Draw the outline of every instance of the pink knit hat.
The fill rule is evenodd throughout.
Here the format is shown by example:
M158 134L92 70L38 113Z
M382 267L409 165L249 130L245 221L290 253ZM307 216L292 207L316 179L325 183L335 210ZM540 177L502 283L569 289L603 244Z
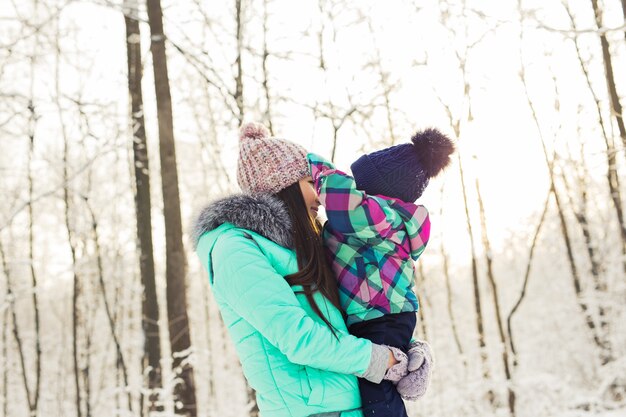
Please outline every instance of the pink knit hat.
M283 139L269 137L269 131L262 124L251 122L243 125L240 130L239 155L237 173L237 180L242 190L246 192L253 192L276 193L310 174L306 158L307 152L302 146Z

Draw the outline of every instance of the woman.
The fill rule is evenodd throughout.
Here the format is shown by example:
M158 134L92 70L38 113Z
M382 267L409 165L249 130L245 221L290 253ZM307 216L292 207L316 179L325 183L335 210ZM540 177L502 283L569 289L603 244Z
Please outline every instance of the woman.
M208 272L215 299L234 343L248 383L256 392L259 409L262 417L282 417L331 416L362 417L357 376L378 384L383 379L397 381L406 374L407 356L398 349L377 344L348 334L344 320L339 308L336 283L325 255L321 237L321 225L316 219L319 202L310 177L305 150L300 146L282 139L270 138L264 126L251 123L241 128L238 167L238 182L244 193L224 198L203 209L195 224L194 239L197 254Z

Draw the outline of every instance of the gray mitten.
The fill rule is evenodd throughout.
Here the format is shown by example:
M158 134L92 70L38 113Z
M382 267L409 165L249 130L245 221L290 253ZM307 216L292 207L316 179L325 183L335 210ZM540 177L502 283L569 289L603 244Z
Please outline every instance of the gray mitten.
M410 344L408 353L409 357L408 369L409 373L398 382L396 386L398 392L404 400L415 401L422 397L425 393L430 383L431 376L434 365L434 360L430 346L427 342L421 341L415 341Z
M414 340L409 344L409 348L407 353L409 360L408 366L407 368L409 372L414 371L421 367L425 359L426 351L427 349L431 354L432 358L432 352L430 346L427 342L418 340Z
M406 354L399 349L391 346L382 345L391 350L392 354L399 363L395 364L387 370L383 379L391 381L395 383L399 381L408 374L408 358Z

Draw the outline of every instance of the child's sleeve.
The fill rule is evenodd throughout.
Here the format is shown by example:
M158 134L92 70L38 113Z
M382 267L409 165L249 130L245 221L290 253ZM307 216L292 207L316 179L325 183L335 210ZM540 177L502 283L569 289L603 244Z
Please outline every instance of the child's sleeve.
M395 233L403 221L410 223L414 233L419 235L422 231L421 243L413 239L412 243L418 243L412 252L422 252L428 239L429 223L428 213L425 206L410 205L415 208L413 213L409 212L408 207L402 206L399 212L396 207L392 207L389 201L375 196L370 196L356 188L356 183L353 177L335 168L333 164L322 157L310 152L307 156L312 178L321 203L325 208L329 224L333 230L346 235L352 235L362 240L371 239L386 239Z
M411 252L410 255L416 261L424 250L429 240L431 223L427 209L422 205L417 205L396 200L393 204L394 210L404 219L405 227L410 243Z

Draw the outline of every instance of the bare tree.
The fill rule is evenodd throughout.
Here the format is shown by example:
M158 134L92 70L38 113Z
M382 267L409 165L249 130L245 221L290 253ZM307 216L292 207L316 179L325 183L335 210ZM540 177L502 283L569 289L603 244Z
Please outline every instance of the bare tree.
M516 367L518 363L517 358L517 352L515 346L512 325L512 320L513 316L517 311L522 302L525 298L529 280L533 258L535 254L535 251L540 233L545 221L546 215L548 211L552 190L550 190L546 198L543 210L532 238L530 249L521 291L519 296L513 307L507 317L507 327L508 337L511 349L513 362L513 366Z
M0 234L0 260L2 264L2 270L6 279L5 288L6 293L4 299L11 303L11 308L4 308L2 325L2 378L2 417L8 417L8 399L9 359L8 354L9 334L11 326L15 332L15 319L13 321L13 326L9 325L10 313L14 318L13 297L11 292L10 272L6 258L3 239ZM26 384L26 390L28 393L28 387ZM20 348L17 352L21 352Z
M615 117L624 148L626 148L626 129L624 121L623 111L616 88L612 58L609 48L609 44L605 32L599 32L604 65L607 89L610 101L612 115ZM602 28L602 10L599 6L597 0L590 0L594 13L598 28Z
M157 104L157 113L159 128L160 156L166 240L166 263L167 305L169 334L173 358L173 369L180 377L181 383L176 385L175 396L181 404L180 408L176 407L176 414L193 416L197 415L193 370L187 358L191 347L187 309L185 277L186 263L182 238L182 230L177 168L173 128L172 107L165 49L165 38L163 30L163 19L160 0L147 0L149 23L151 34L151 47Z
M84 399L80 381L81 377L81 368L79 346L79 331L82 324L81 309L80 311L79 300L81 292L81 280L78 273L77 262L77 239L72 222L72 196L70 192L69 155L69 138L67 132L67 127L63 117L64 110L61 104L62 93L60 87L60 63L62 52L60 46L60 38L61 34L59 26L59 21L57 20L56 34L55 77L55 98L63 142L62 171L63 185L64 224L71 256L73 281L72 292L72 359L74 370L74 381L75 401L77 417L82 417L83 413L83 405Z
M624 215L621 194L620 178L617 169L616 150L613 138L608 132L607 124L603 115L601 100L593 86L587 64L583 59L579 37L577 33L573 39L578 62L585 79L585 85L594 103L594 107L597 113L597 121L601 129L606 151L607 163L607 182L611 199L616 212L616 217L621 233L622 243L626 235ZM580 173L580 169L577 169L578 177L578 182L581 186L581 206L575 213L575 217L580 225L585 239L588 254L591 264L591 270L595 291L599 294L606 293L606 278L601 275L600 267L594 246L591 242L591 233L589 226L588 216L586 212L587 205L586 180L588 176L588 171L583 164L584 173ZM599 303L598 310L599 324L605 352L610 349L608 342L609 333L607 312L603 305L604 300L597 296ZM563 4L570 21L571 26L576 30L575 20L568 4L564 2ZM621 244L623 270L626 270L626 245ZM582 160L584 160L582 144L580 150ZM566 177L562 179L566 185ZM609 115L609 125L612 116ZM605 358L610 357L605 354Z
M582 293L582 285L579 271L576 265L575 260L572 242L565 217L565 210L563 206L561 196L556 186L556 180L552 168L553 161L550 160L544 134L544 130L539 121L536 108L530 96L525 68L526 66L522 48L524 35L523 24L526 17L521 4L521 0L518 0L518 10L521 25L520 32L520 70L519 75L526 95L527 101L542 147L544 158L548 171L550 190L555 201L560 225L560 229L566 249L566 254L571 275L572 281L578 304L595 343L602 350L602 342L597 329L591 312L589 306Z
M161 357L160 338L158 322L159 318L159 309L157 297L153 254L149 160L145 128L142 86L142 74L141 41L138 14L138 2L134 0L126 0L124 18L126 30L126 40L128 79L128 86L130 101L130 113L133 155L133 170L135 182L135 202L137 238L139 250L139 264L141 280L144 290L142 302L142 325L144 336L144 351L142 363L143 369L147 369L148 388L150 392L147 406L148 412L162 411L163 407L157 404L158 399L155 390L161 387L161 368L160 363ZM123 375L126 385L128 381L124 365ZM118 348L118 360L123 361L123 357Z
M31 415L34 417L38 414L38 406L40 394L41 368L40 320L39 314L38 291L38 282L34 264L34 215L32 202L34 198L34 187L32 172L32 162L34 150L36 125L38 117L36 113L34 101L35 97L34 87L35 81L35 58L37 53L38 43L38 36L35 36L35 49L32 56L30 65L31 69L29 91L30 98L28 107L29 113L29 129L28 133L29 139L29 144L27 161L28 171L28 213L29 219L28 256L30 260L30 270L32 290L32 306L34 315L35 339L35 385L33 394L34 398L28 400L31 408ZM37 2L35 5L35 14L37 14Z
M263 80L262 84L265 95L266 104L265 117L266 122L271 135L274 135L274 131L272 119L272 102L269 87L268 59L270 55L267 42L268 26L268 1L264 0L263 3L263 47L262 58Z
M31 393L28 381L27 370L25 360L25 356L23 338L20 333L15 305L15 294L13 290L13 284L11 278L11 274L7 264L2 242L0 242L0 254L2 258L3 269L6 279L6 288L7 298L10 303L10 307L13 337L16 344L18 353L23 385L27 400L27 405L29 409L29 413L33 411L31 399ZM5 373L7 372L5 368Z
M202 80L206 88L202 89L205 101L195 100L191 103L193 116L199 131L199 136L198 141L200 148L199 154L202 168L204 190L210 195L216 187L218 193L225 194L233 182L221 159L222 147L218 141L217 120L215 116L214 107L211 102L211 98L208 85L205 80Z
M238 112L238 125L243 124L244 112L243 85L242 54L243 46L243 31L242 0L235 0L236 22L236 46L237 50L235 63L237 68L235 78L235 93L234 97L237 104Z
M80 380L81 372L79 346L79 328L81 324L81 316L79 304L79 300L81 289L81 284L76 265L76 243L74 234L70 219L71 217L70 212L71 208L70 197L67 187L64 187L63 198L65 209L65 223L71 255L73 267L72 317L72 356L74 368L75 399L78 417L82 417L82 404L83 400ZM63 160L64 164L63 169L64 178L67 178L68 171L67 167L68 163L68 144L66 139L64 146L64 156Z
M574 218L582 233L590 266L591 278L594 284L593 289L596 293L598 316L598 336L602 342L601 351L601 362L606 363L613 361L611 351L609 329L608 313L603 305L607 290L606 280L602 274L601 261L596 249L596 243L593 238L589 219L588 206L589 200L587 186L587 179L589 173L585 166L584 162L576 164L574 176L566 170L566 167L562 167L560 177L565 190L565 194L568 200L568 205L574 213ZM578 205L574 200L574 195L573 186L569 185L568 177L573 177L577 184L580 195ZM581 145L579 150L580 152L581 161L584 161L583 153L585 148ZM560 159L555 156L553 161L560 162Z
M338 30L335 21L340 12L346 12L347 4L325 0L318 0L318 7L321 25L317 35L318 46L317 57L319 64L319 70L325 79L323 91L328 95L321 100L317 97L314 105L304 105L312 111L315 118L324 118L330 121L332 129L332 136L331 161L335 161L340 131L345 124L352 121L356 123L358 115L364 120L368 118L372 111L372 100L360 103L355 103L349 86L345 85L345 104L338 104L328 94L329 90L328 86L330 77L334 76L330 60L327 56L327 45L324 39L325 31L331 34L333 43L336 42ZM357 22L361 23L365 18L359 15Z
M610 121L614 117L617 124L623 147L626 148L626 129L624 119L624 114L617 91L613 67L612 56L609 49L609 45L605 32L599 33L605 73L606 85L608 93L611 112ZM616 165L613 139L605 134L605 139L606 143L609 168L609 184L612 192L611 197L617 212L621 235L622 245L623 271L626 272L626 220L624 216L619 184L619 177L616 171ZM602 10L599 6L597 0L591 0L591 2L598 28L602 27ZM626 7L624 11L626 16Z
M209 285L206 281L202 286L203 290L204 310L206 327L205 325L206 336L207 352L208 359L207 357L208 368L206 377L208 381L208 394L210 405L214 405L215 395L215 386L214 382L215 378L214 361L215 354L211 340L212 339L210 330L211 330L210 324L213 319L210 309L211 305L209 301Z
M382 89L382 97L384 101L383 108L384 106L385 112L389 139L392 146L396 144L397 138L394 129L395 122L394 124L393 118L394 110L392 109L391 98L391 94L398 86L398 84L390 82L390 71L386 71L383 66L383 60L380 47L377 43L377 38L374 27L373 28L371 17L362 17L366 20L374 48L375 60L370 64L374 66L379 77L379 84Z
M240 126L245 114L243 59L242 54L249 49L244 43L244 31L245 27L244 16L245 9L241 0L235 0L235 41L236 47L235 70L234 74L228 73L232 78L222 76L213 63L213 51L199 48L194 37L187 35L182 28L180 34L189 45L185 45L166 37L167 42L180 54L203 81L208 89L217 93L216 95L223 100L220 104L224 105L228 113ZM198 12L204 24L202 30L203 36L208 36L206 29L212 32L215 25L219 25L221 31L223 28L210 13L203 9L201 0L193 0ZM234 88L230 86L234 83ZM218 38L217 42L221 42Z
M491 290L497 328L500 341L499 348L501 355L505 378L507 382L508 400L507 402L510 414L514 416L516 412L516 394L513 388L513 376L509 361L509 355L495 275L493 268L493 253L488 235L487 219L479 180L476 176L475 181L476 195L480 217L481 232L483 249L485 256L486 274ZM483 378L489 379L490 375L487 363L487 357L481 297L479 284L476 251L469 209L467 189L463 159L463 155L460 151L458 155L459 171L468 231L472 256L472 270L474 294L474 304L476 312L479 342L483 367ZM457 139L461 137L462 125L472 122L473 118L470 92L471 90L467 74L467 62L470 50L477 46L492 29L488 29L478 36L475 41L466 41L464 49L456 51L458 64L463 84L463 107L466 114L462 116L454 116L450 107L437 95L438 99L445 109ZM484 18L482 12L467 8L465 2L462 2L461 7L463 18L467 18L468 13ZM450 9L445 9L441 14L446 17L442 20L446 26L456 28L460 26L447 21L450 15ZM487 397L491 404L495 406L496 396L490 389L487 393ZM465 30L463 39L468 39L467 24L460 24ZM449 30L457 36L457 28Z
M440 250L443 262L442 265L446 290L446 305L451 327L457 350L462 359L464 368L467 368L467 362L460 340L455 318L452 307L452 290L450 282L450 274L449 257L442 242L440 246ZM443 205L444 186L441 189L441 201L439 214L440 218L443 218L443 211L444 203Z
M493 253L488 234L486 214L478 177L475 177L475 187L479 208L482 240L487 270L487 277L490 284L496 318L496 322L500 341L500 348L502 355L502 362L507 382L508 398L508 404L511 415L515 417L515 410L516 394L512 387L512 374L509 363L509 356L508 347L504 330L500 305L500 300L495 275L493 269Z
M472 284L474 299L474 306L476 317L476 322L481 361L483 372L483 378L487 381L491 379L491 373L488 364L488 357L485 338L484 321L478 272L478 262L474 240L474 234L469 209L469 201L467 193L467 188L460 151L458 152L457 157L460 178L464 205L466 225L468 231L471 251L471 262ZM487 393L487 399L492 406L496 400L495 393L490 389Z
M30 387L28 373L22 345L23 341L20 336L14 304L12 301L13 330L20 354L20 361L30 415L34 417L38 414L38 406L40 395L41 367L41 349L38 292L38 278L34 261L34 183L32 163L34 153L35 139L38 117L35 107L35 76L36 62L39 52L39 34L37 33L33 36L32 51L29 57L30 70L28 96L28 113L27 134L28 138L27 165L27 180L28 198L27 202L28 224L28 249L29 269L31 284L32 305L34 321L34 342L35 346L34 365L35 370L34 387ZM28 28L36 25L39 18L39 6L35 4L33 10L33 24L27 21L22 22ZM8 269L5 264L5 271L7 278L7 288L11 289ZM3 264L6 262L3 255Z
M460 149L457 153L457 160L462 193L466 225L469 236L471 263L472 285L474 306L476 321L476 328L478 336L479 350L482 368L482 376L485 381L491 379L491 373L489 368L487 351L485 339L484 320L481 303L481 296L478 272L478 262L474 240L474 233L471 220L469 208L469 199L467 193L467 188ZM439 95L436 96L445 110L457 141L461 134L461 130L462 118L454 116L450 105L445 103ZM464 92L463 98L466 102L470 100L469 94L470 88L465 68L469 48L465 50L463 55L458 52L456 53L464 83ZM486 394L487 399L492 406L496 400L495 394L490 388ZM464 116L467 120L471 119L471 108L468 104L468 113Z
M108 300L106 286L104 278L104 272L101 246L99 240L99 235L98 222L95 215L88 196L83 196L84 201L90 215L92 236L95 247L98 282L107 319L116 351L116 365L121 371L123 378L124 386L129 388L128 369L124 357L119 337L117 336L113 312ZM133 412L131 391L127 391L127 406L129 411Z

